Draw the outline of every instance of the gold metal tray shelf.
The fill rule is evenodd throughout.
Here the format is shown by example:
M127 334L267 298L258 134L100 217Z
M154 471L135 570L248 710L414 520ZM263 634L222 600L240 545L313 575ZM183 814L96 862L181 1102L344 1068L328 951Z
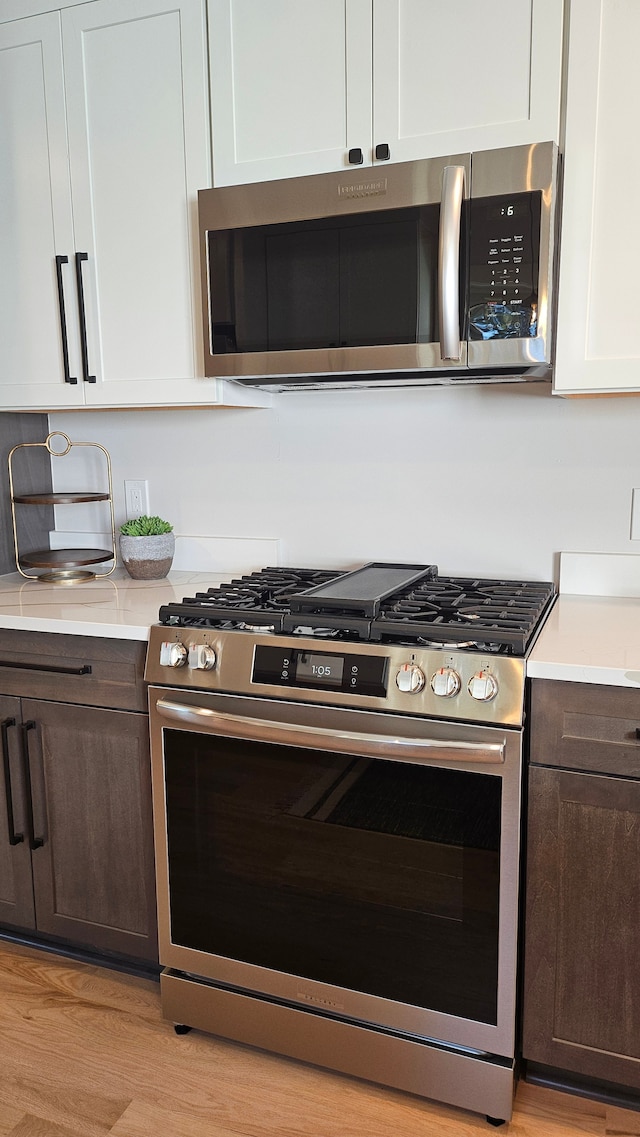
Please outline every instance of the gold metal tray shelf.
M110 575L116 567L116 550L110 455L99 443L72 442L65 433L57 431L49 434L43 443L19 443L10 452L8 461L14 543L17 570L24 578L56 583L73 583L84 582ZM111 549L81 548L55 549L43 549L27 552L19 552L15 506L38 506L65 505L106 502L109 506L111 537ZM13 469L14 457L18 451L28 447L45 447L52 458L64 458L75 446L94 447L101 451L105 458L108 489L99 491L86 491L27 493L14 494ZM99 573L84 567L109 562L114 562L107 571ZM36 570L36 576L30 575L24 569ZM60 443L55 443L56 438L62 440L62 449Z
M64 493L47 493L19 494L14 496L13 501L17 504L44 505L61 505L102 501L108 501L111 496L107 493Z

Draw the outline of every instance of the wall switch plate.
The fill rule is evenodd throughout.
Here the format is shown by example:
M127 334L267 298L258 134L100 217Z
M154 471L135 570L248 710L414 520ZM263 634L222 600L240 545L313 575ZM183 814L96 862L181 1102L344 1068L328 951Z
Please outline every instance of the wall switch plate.
M126 520L130 520L149 515L149 492L147 480L124 480L125 494Z
M631 523L630 526L630 538L633 540L640 540L640 487L632 489Z

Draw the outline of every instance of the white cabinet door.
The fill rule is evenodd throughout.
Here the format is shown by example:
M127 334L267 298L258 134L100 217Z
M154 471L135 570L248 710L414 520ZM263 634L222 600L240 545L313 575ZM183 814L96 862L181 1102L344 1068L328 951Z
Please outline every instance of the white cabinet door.
M563 0L521 0L503 7L464 0L373 0L373 100L374 146L388 144L392 160L401 161L545 141L559 141L560 92L562 65Z
M633 219L640 181L640 155L633 128L640 118L640 73L636 51L640 38L640 6L636 0L578 0L572 4L567 97L562 233L559 287L558 324L554 392L567 395L640 391L640 352L638 342L637 267L640 256L640 238Z
M73 339L77 314L73 272L74 241L68 167L59 16L52 13L0 26L0 268L0 408L71 407L82 403L82 383L65 384L59 300L56 277L56 255L65 255L70 259L60 268L71 342L70 375L78 380L77 338Z
M99 0L62 11L66 99L76 250L88 256L82 265L87 337L87 369L94 381L84 381L86 405L150 405L189 400L185 385L202 371L196 336L200 325L195 218L196 191L210 183L207 110L204 11L200 0L165 3L160 0Z
M371 0L240 0L209 0L210 71L215 185L229 185L348 168L348 150L360 147L368 163L371 133Z

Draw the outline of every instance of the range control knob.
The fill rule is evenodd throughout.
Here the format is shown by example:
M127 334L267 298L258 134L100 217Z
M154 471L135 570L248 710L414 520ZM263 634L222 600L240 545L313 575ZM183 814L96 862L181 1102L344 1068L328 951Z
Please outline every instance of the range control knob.
M492 700L498 694L498 684L496 678L487 670L481 670L472 676L468 684L468 691L472 698L478 701L487 702Z
M452 667L440 667L434 674L431 679L431 687L435 695L442 697L449 698L457 695L461 687L461 680L459 675Z
M396 676L396 684L400 692L414 694L418 693L424 688L426 680L424 673L418 665L408 662L401 666Z
M160 665L177 668L185 665L187 658L187 650L181 642L177 641L166 641L161 643L160 654Z
M193 643L189 645L188 660L189 668L207 671L213 669L216 664L216 654L213 648L209 645Z

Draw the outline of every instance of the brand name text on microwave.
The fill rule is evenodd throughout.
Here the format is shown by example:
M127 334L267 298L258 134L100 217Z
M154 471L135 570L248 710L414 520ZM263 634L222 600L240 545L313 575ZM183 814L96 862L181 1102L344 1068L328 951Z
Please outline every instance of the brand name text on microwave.
M337 187L339 198L358 198L368 196L374 196L386 194L387 190L387 179L384 178L373 181L356 183L346 185L342 184Z

